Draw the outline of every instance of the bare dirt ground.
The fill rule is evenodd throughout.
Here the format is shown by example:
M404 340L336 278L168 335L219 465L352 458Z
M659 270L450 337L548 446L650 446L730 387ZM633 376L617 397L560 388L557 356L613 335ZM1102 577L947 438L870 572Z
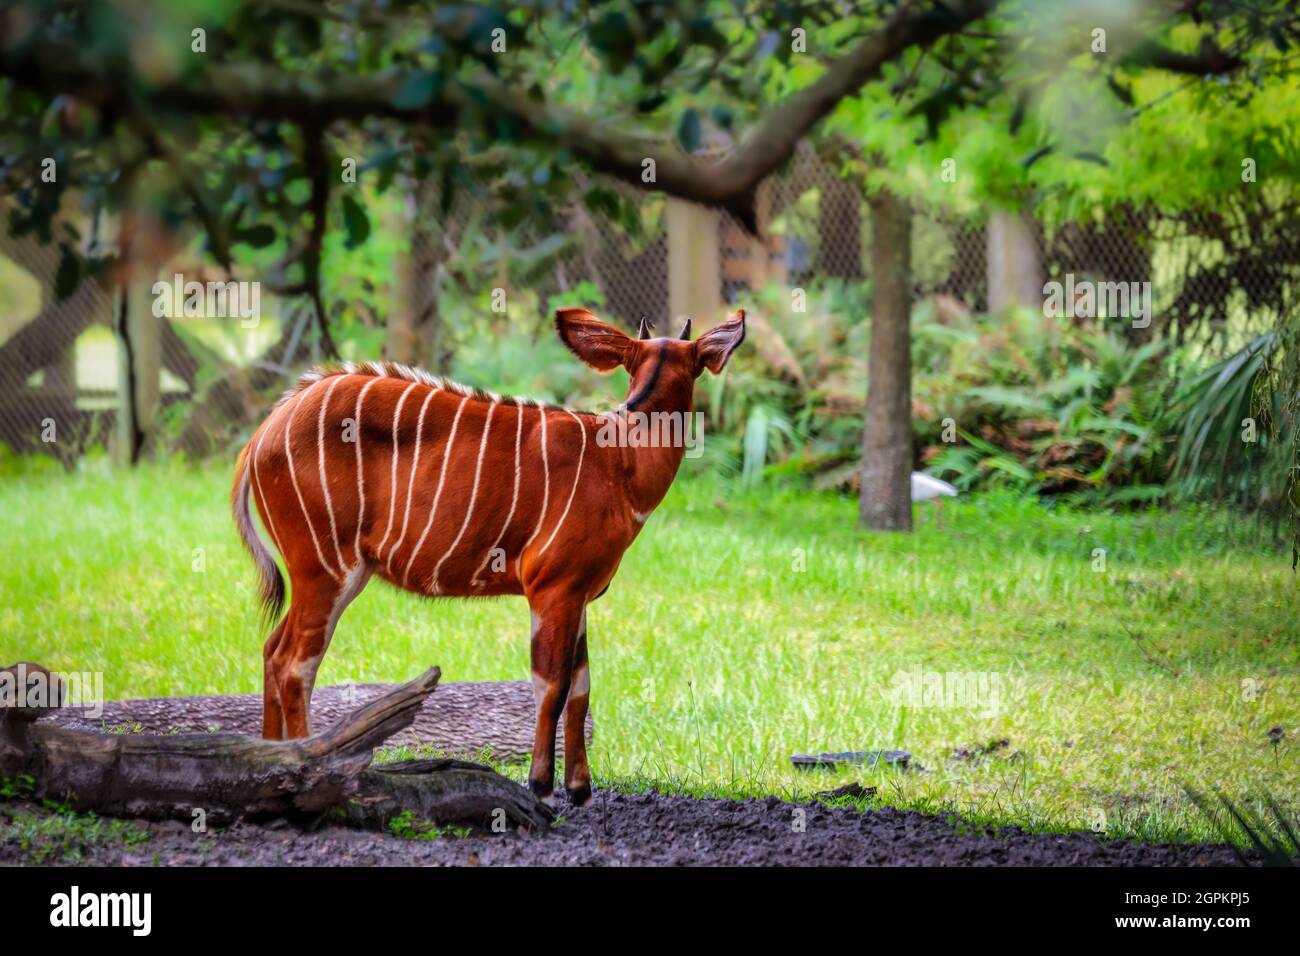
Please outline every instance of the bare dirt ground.
M131 847L116 845L88 849L82 863L98 866L377 866L538 865L555 866L874 865L1025 866L1229 866L1238 861L1227 846L1151 846L1122 841L1102 842L1090 834L1030 835L1016 829L973 830L918 813L884 809L861 812L853 808L790 804L776 799L737 801L598 791L590 804L579 810L560 802L561 823L544 833L515 832L422 840L327 826L310 832L282 821L266 825L243 823L197 835L181 822L141 823L151 838ZM30 854L13 842L0 840L0 866L30 863ZM31 806L13 802L0 804L0 831L7 816L31 812ZM802 830L794 829L802 810Z

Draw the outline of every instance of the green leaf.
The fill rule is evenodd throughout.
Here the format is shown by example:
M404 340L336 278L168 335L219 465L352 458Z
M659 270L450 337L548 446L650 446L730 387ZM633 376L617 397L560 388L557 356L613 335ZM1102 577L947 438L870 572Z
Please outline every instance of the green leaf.
M271 244L276 238L275 228L268 224L257 224L239 231L236 235L236 240L256 248L263 248Z
M432 71L419 71L408 76L392 102L398 109L412 110L424 107L439 95L442 87L442 76L440 72Z
M718 29L709 17L698 17L690 22L688 26L688 32L693 42L703 45L717 51L723 50L726 46L726 38Z
M347 232L347 239L345 244L348 249L353 249L365 242L369 235L371 227L367 214L360 204L351 195L344 195L342 203L345 227Z
M637 101L636 108L638 112L651 112L666 102L668 98L667 94L662 91L657 91Z
M699 113L692 107L684 112L678 124L677 137L680 144L685 152L692 153L699 148L702 138L701 123Z
M1026 155L1020 162L1022 167L1027 169L1034 165L1037 161L1054 152L1055 146L1047 145L1039 148Z
M587 36L592 48L604 56L613 72L618 74L636 55L636 36L626 15L615 10L593 23L587 30Z
M1117 98L1127 106L1134 106L1134 97L1131 87L1122 85L1112 76L1107 76L1106 82L1109 88Z

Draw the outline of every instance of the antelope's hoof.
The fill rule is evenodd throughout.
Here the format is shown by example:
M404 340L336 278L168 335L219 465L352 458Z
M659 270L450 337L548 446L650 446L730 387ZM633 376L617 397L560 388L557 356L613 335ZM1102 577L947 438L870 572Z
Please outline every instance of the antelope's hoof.
M554 794L553 783L530 779L528 785L530 790L537 799L548 806L554 806L556 801Z
M566 792L568 799L572 805L579 808L588 804L592 797L592 792L590 784L584 784L569 786L566 785Z

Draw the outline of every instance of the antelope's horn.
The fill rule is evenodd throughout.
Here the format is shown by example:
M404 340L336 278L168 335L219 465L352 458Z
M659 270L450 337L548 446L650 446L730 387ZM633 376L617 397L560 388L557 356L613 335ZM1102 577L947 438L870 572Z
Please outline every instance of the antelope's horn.
M649 328L646 316L643 315L640 320L638 335L638 339L642 340L646 340L650 338Z
M690 340L691 334L691 319L687 318L681 332L679 338L682 340Z

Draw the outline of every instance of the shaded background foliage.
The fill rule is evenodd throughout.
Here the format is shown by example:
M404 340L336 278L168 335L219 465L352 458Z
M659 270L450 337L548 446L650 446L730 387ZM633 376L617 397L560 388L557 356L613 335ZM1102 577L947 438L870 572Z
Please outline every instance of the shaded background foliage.
M300 367L332 354L423 363L485 385L589 405L610 401L619 389L574 366L553 339L545 316L558 304L584 303L631 327L645 314L664 331L677 314L670 271L673 202L714 200L719 297L751 306L755 347L700 394L712 431L704 465L755 482L790 479L851 490L857 486L872 315L872 219L864 200L884 190L906 199L912 220L912 462L969 488L998 485L1120 506L1201 495L1276 517L1294 487L1293 334L1297 270L1295 49L1300 29L1292 3L1201 3L1133 9L1051 2L694 4L659 2L460 4L359 0L144 4L31 0L9 6L0 20L0 178L5 185L3 428L8 445L74 458L82 447L113 441L125 386L117 369L129 337L113 295L157 273L262 282L266 321L253 331L199 319L163 322L158 421L127 441L145 451L223 452L242 438L264 404ZM1060 320L992 287L994 232L1019 231L1036 278L1152 282L1156 321L1141 331L1113 318ZM68 427L57 445L37 437L52 408ZM1106 50L1090 48L1096 23L1107 24ZM1244 419L1257 420L1257 441L1241 440ZM658 179L642 177L645 156L658 162Z

